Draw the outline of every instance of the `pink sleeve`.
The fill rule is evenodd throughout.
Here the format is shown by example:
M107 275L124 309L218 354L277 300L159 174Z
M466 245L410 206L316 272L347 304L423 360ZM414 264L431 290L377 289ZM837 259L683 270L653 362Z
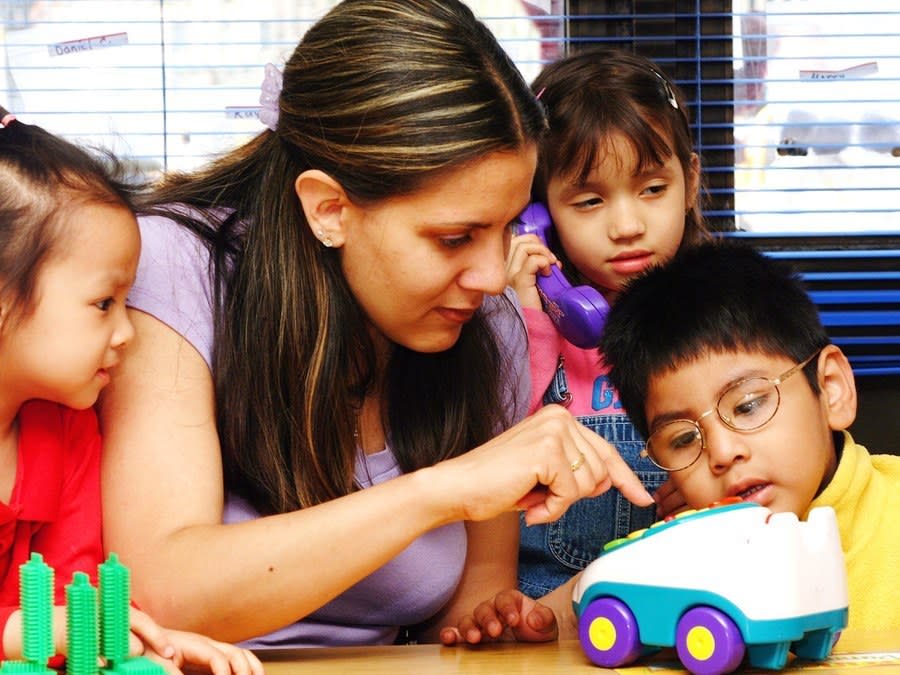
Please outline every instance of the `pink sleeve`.
M543 405L543 395L550 384L555 374L560 353L562 339L548 315L540 309L523 308L528 335L529 347L529 365L531 377L531 390L528 413L533 413Z

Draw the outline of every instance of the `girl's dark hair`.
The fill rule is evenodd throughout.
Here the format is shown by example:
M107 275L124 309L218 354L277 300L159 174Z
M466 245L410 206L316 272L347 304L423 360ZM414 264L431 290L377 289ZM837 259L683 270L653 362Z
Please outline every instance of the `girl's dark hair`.
M56 250L65 244L66 216L75 208L91 203L112 204L131 209L135 190L124 178L124 169L112 154L101 151L92 153L37 126L17 121L0 106L0 117L7 119L6 126L0 128L0 296L9 302L9 315L3 317L4 331L33 310L36 283L42 267Z
M538 168L533 190L536 200L545 201L548 181L555 176L570 178L575 184L584 182L607 151L603 141L618 133L630 140L637 156L639 170L662 164L674 154L678 159L686 178L693 174L692 161L694 147L684 98L680 90L651 60L616 48L600 46L546 65L531 85L547 109L550 132L544 136L540 145ZM703 191L698 189L698 197L686 214L682 247L708 240L709 233L702 214L700 195Z
M660 374L675 370L683 364L710 353L750 352L784 356L799 363L830 342L815 306L800 279L790 267L742 243L726 241L703 244L680 251L669 261L631 280L609 313L600 347L604 360L610 368L609 377L636 428L646 437L648 432L645 405L650 379ZM817 363L814 359L803 371L814 392L818 393Z
M320 169L339 181L354 203L364 206L416 191L446 174L493 152L517 150L536 142L547 125L542 110L517 70L487 28L458 0L345 0L309 29L284 67L277 131L267 131L195 174L171 176L155 192L143 210L173 218L200 235L211 251L215 312L213 367L218 423L227 488L244 496L262 513L282 512L326 501L354 490L354 417L363 396L373 385L375 354L364 317L343 276L337 251L324 248L312 235L294 190L295 177L308 168ZM456 346L440 354L420 354L395 346L386 373L384 424L401 467L407 472L462 452L490 438L507 420L500 400L504 358L483 315L466 325ZM172 204L197 206L193 214Z

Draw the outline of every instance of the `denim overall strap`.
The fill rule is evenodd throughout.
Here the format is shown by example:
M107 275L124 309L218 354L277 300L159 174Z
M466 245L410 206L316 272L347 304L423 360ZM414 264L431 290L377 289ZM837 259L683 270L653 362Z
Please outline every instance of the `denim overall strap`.
M556 372L550 384L544 394L542 401L544 405L553 404L558 404L566 407L571 404L572 398L572 394L568 390L566 376L564 366L565 358L561 353L558 357Z
M544 525L522 526L520 535L519 588L530 597L540 597L563 583L597 557L606 543L649 525L656 520L655 507L640 508L629 503L614 487L598 497L579 500L556 522ZM639 455L645 443L627 416L621 413L607 414L599 413L594 415L578 416L578 421L611 443L649 491L654 491L665 481L667 474ZM564 360L562 356L558 360L557 371L543 398L545 404L554 403L568 406L573 398L567 387Z

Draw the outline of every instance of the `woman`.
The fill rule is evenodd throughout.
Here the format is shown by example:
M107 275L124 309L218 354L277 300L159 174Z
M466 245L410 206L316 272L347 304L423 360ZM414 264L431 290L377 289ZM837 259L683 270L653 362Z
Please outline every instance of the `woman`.
M231 641L257 638L250 646L391 643L405 626L429 641L486 592L515 582L517 527L514 511L523 507L532 523L558 517L573 500L619 485L637 502L650 498L610 446L556 407L510 428L528 402L522 325L503 297L509 225L528 200L538 138L545 126L542 110L490 32L461 3L442 0L346 0L309 29L285 67L274 127L194 175L171 177L152 195L141 223L144 248L131 303L136 334L131 351L103 401L105 543L133 568L135 600L159 620Z

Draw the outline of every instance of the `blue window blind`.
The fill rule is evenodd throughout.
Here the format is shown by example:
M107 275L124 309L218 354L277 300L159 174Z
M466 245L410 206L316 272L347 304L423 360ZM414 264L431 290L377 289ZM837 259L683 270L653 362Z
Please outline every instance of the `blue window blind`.
M768 236L733 233L728 236L748 238L772 256L790 263L799 271L819 309L822 320L832 339L847 355L857 375L865 376L897 375L900 371L900 235L878 234L863 238L842 237L838 235L804 236L802 243L795 241L797 236Z
M846 351L857 375L900 375L900 4L887 0L859 0L851 4L829 0L734 0L728 3L699 0L571 0L569 51L584 49L598 43L613 44L651 57L686 91L707 189L705 213L714 230L748 241L771 255L788 261L800 271L834 341Z
M652 57L686 92L706 183L705 213L714 229L747 239L771 254L789 259L802 270L833 336L848 351L857 374L900 373L900 327L897 320L900 212L900 5L892 0L857 0L851 4L829 0L467 0L497 35L529 81L545 62L602 41ZM3 0L0 96L5 106L29 120L76 140L110 147L146 176L162 170L189 169L259 132L258 97L265 62L282 63L303 33L334 1L174 0Z

